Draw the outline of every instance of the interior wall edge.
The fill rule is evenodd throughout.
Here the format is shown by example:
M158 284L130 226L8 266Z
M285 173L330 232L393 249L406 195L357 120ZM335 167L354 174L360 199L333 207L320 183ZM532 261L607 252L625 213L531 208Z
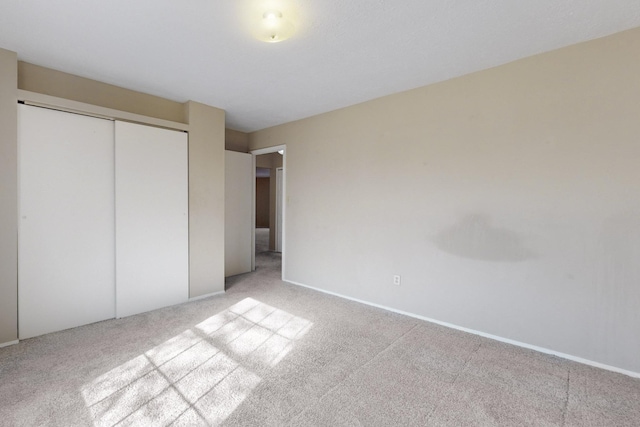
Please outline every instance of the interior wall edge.
M17 246L18 230L18 187L17 110L17 53L0 48L0 201L0 343L14 343L18 336L18 306L17 302L18 282Z
M189 298L224 291L225 241L225 110L192 101L188 101L185 105L189 126L188 156L189 160Z
M446 322L390 307L319 288L303 284L298 282L283 278L282 281L298 286L359 303L378 308L424 321L464 332L490 339L496 341L524 348L546 354L555 356L575 362L594 367L626 375L635 378L640 378L640 372L637 372L617 367L565 353L515 340L460 326Z

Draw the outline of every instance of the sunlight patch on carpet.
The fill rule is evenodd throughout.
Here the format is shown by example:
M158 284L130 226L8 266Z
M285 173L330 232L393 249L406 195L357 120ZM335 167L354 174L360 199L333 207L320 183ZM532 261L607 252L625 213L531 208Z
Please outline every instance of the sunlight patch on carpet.
M272 367L280 363L312 326L312 322L251 298L247 298L205 320L102 375L81 388L81 392L95 426L132 425L165 425L173 422L191 424L195 422L217 424L223 421L245 400L262 380L252 370L251 366Z

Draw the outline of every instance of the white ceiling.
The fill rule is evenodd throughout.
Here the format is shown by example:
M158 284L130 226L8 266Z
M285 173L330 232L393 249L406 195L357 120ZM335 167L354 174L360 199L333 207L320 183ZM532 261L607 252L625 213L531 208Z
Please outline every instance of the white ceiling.
M179 101L194 100L227 110L227 127L244 131L252 131L306 117L509 62L523 57L640 26L640 0L321 0L315 1L249 0L0 0L0 47L17 52L20 60ZM285 2L274 7L296 13L297 33L289 40L273 45L252 39L249 24L256 21L264 11L260 4Z

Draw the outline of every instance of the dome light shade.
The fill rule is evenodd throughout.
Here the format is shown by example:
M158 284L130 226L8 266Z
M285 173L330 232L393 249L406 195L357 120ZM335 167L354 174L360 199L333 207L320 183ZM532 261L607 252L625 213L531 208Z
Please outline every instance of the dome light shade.
M271 10L264 13L262 18L256 26L254 34L257 39L271 43L279 42L288 39L295 31L295 27L290 21L286 19L280 11L275 10Z

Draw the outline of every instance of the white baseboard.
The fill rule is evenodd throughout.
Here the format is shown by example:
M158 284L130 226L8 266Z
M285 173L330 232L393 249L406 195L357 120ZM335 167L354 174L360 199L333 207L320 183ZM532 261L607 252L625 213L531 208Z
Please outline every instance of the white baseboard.
M5 347L12 345L18 344L19 342L19 340L16 340L7 342L3 343L0 343L0 348Z
M283 278L285 282L342 298L367 305L379 308L425 321L454 329L473 334L498 341L552 355L583 364L630 376L636 378L640 378L640 372L636 372L612 366L575 356L545 348L525 343L479 331L434 319L382 305L351 297L330 291L310 286Z
M207 294L191 298L189 298L188 302L195 301L207 298L218 295L224 294L225 293L224 289L223 291L220 291Z

